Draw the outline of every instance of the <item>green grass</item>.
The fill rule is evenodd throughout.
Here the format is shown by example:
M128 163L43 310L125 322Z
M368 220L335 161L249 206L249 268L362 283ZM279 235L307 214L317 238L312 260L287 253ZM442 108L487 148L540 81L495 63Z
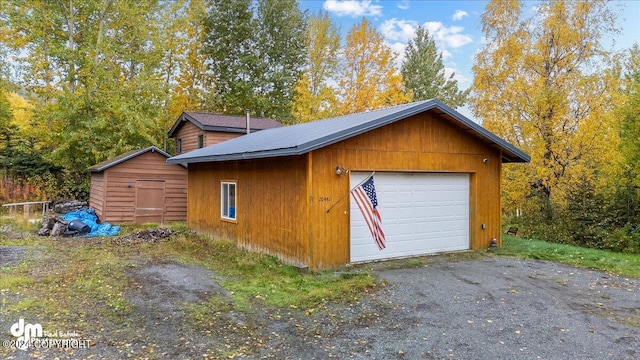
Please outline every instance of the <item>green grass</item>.
M62 328L77 325L89 317L96 315L113 318L119 318L130 313L132 306L124 296L127 280L124 270L128 264L127 257L120 249L97 245L86 240L72 239L53 239L28 236L20 245L26 246L23 260L18 266L2 269L0 288L19 295L16 301L3 304L0 314L12 317L14 312L24 313L46 319L50 326ZM0 245L16 245L15 241L2 239Z
M169 241L153 246L144 246L146 255L164 259L174 258L184 262L195 263L212 270L218 275L220 283L231 294L236 308L247 309L254 303L262 303L279 307L312 308L328 301L342 301L347 302L356 300L363 294L379 285L376 279L369 271L337 272L333 270L298 272L296 267L284 264L274 256L251 252L239 248L229 241L217 240L182 230Z
M494 251L498 255L531 259L548 260L581 267L601 270L620 275L630 277L640 278L640 255L636 254L627 254L595 249L584 248L575 246L553 243L530 239L524 239L506 235L503 235L502 247Z

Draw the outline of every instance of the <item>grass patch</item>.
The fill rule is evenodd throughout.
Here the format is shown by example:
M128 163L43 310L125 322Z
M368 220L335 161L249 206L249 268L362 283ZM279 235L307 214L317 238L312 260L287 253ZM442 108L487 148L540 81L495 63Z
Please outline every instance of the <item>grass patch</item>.
M22 262L16 266L2 269L2 288L19 295L15 302L4 304L0 312L4 316L16 317L18 311L20 316L31 316L45 321L50 328L63 328L74 329L88 318L102 317L119 318L130 313L132 306L124 297L124 290L128 284L124 270L127 265L126 256L121 250L77 239L47 239L29 236Z
M329 301L354 301L378 284L374 276L366 271L350 273L338 273L332 270L314 271L299 273L294 266L286 265L273 256L250 252L239 248L229 241L216 240L181 229L170 241L163 242L155 246L146 246L142 248L145 254L161 259L172 257L184 262L194 263L214 271L220 277L219 281L230 292L236 307L243 309L249 308L253 302L261 302L272 306L310 308Z
M495 251L496 255L533 259L554 261L575 266L600 270L624 276L640 278L640 255L636 254L631 254L619 253L603 250L585 248L530 239L524 239L506 235L503 234L502 247Z

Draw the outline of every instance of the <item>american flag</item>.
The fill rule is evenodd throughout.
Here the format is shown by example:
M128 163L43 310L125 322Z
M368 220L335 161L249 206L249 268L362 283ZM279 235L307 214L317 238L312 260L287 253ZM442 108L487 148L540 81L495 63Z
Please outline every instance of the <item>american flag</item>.
M352 190L351 194L359 208L379 249L382 250L386 248L385 241L385 236L382 227L381 217L377 209L378 204L377 199L373 176L370 176L368 180L363 183Z

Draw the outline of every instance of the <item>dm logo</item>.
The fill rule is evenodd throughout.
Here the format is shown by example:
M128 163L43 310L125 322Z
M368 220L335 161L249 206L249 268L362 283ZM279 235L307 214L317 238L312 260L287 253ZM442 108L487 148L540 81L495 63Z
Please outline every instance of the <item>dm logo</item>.
M12 335L16 337L16 348L26 351L29 347L32 338L39 338L43 337L43 327L39 324L25 324L24 319L20 318L18 322L13 324L10 329Z

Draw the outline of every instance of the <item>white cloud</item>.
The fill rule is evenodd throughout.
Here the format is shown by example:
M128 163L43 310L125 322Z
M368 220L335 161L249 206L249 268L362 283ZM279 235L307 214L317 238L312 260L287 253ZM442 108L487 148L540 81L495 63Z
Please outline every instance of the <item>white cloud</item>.
M428 22L422 25L428 30L436 43L438 50L442 55L443 60L449 60L454 57L452 50L463 46L473 42L472 37L464 33L464 27L456 26L447 27L440 22ZM399 66L404 60L404 53L407 43L414 38L418 23L412 20L401 20L393 18L383 22L379 29L387 42L387 44L398 56L396 63ZM461 81L469 81L465 78L460 78ZM456 73L456 78L461 77Z
M382 5L373 5L371 0L363 0L359 1L355 0L324 0L323 9L338 16L350 16L354 17L365 16L377 16L382 14Z
M456 10L452 18L454 21L458 21L467 16L468 16L468 13L466 11L460 10Z
M471 82L471 79L467 78L454 68L452 67L445 67L444 69L445 73L445 77L448 79L451 74L455 73L454 77L453 78L458 81L459 85L459 88L465 88L469 87L464 85L467 84Z
M384 43L395 53L396 57L394 62L394 66L398 69L400 69L405 59L405 55L406 43L395 42L390 44L388 43Z
M458 48L473 42L472 36L462 33L465 28L457 26L447 27L440 22L427 22L423 24L435 41L439 48Z
M385 39L390 40L394 40L403 42L407 42L415 36L415 32L418 25L417 21L409 20L400 20L393 18L388 20L384 21L380 27L381 32Z
M403 10L407 10L409 7L409 0L400 0L397 6L399 8Z
M445 49L446 50L441 50L442 58L444 60L445 60L453 58L453 54L449 51Z
M459 48L473 42L473 38L464 32L464 27L458 26L447 26L440 22L426 22L422 26L428 30L430 35L435 41L438 52L442 54L442 58L445 63L444 73L447 78L455 72L454 79L456 79L461 89L467 88L472 80L464 76L453 61L455 49ZM385 44L396 54L396 59L393 64L399 69L405 60L405 50L408 42L414 38L416 30L419 24L416 21L392 18L383 22L379 29L385 40Z

